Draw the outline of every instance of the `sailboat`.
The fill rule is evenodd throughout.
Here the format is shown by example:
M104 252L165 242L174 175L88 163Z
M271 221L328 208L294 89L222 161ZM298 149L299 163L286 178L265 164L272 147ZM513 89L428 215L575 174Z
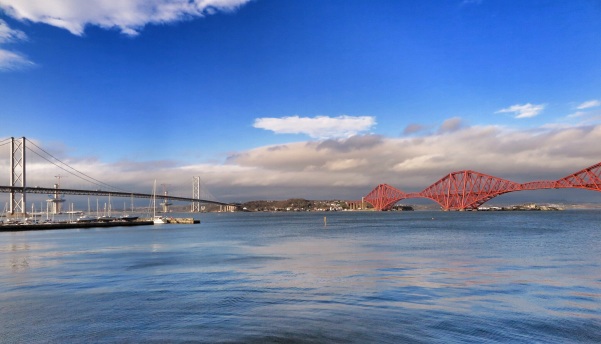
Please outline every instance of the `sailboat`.
M168 219L162 216L158 215L156 215L156 180L154 180L153 193L152 203L153 211L153 223L156 224L165 224L169 223Z
M79 217L78 217L76 221L77 222L93 222L98 220L98 218L93 216L87 215L83 215Z
M127 221L134 221L138 219L138 216L127 214L126 212L125 201L124 203L124 210L123 214L119 217L120 220ZM133 210L133 195L132 197L132 212Z
M91 222L97 221L97 216L93 216L89 215L91 213L90 204L90 200L88 196L88 209L87 214L81 216L77 218L76 222L88 223Z
M111 215L111 197L109 193L108 200L108 213L107 211L107 207L105 203L105 212L103 216L98 217L98 221L104 222L108 222L116 220L116 218L112 216Z

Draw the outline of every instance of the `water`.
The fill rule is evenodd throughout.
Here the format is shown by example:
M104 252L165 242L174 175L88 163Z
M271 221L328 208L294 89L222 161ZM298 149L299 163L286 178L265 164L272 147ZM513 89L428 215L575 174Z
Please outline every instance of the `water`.
M565 211L561 212L514 212L278 213L202 214L202 224L6 233L0 233L0 343L134 342L269 343L592 343L601 342L601 211Z

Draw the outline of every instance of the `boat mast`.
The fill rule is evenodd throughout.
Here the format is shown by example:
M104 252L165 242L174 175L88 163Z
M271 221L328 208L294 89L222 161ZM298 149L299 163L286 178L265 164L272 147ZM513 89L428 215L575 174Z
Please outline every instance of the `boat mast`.
M156 179L154 180L153 189L153 196L152 200L153 214L153 220L156 215Z

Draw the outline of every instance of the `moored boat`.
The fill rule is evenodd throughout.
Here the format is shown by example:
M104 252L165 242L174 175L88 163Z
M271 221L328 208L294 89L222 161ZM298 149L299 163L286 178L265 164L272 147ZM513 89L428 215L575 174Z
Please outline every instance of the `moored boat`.
M91 222L99 220L96 217L88 215L84 215L79 217L76 219L76 222Z
M156 224L165 224L169 223L169 220L165 217L158 215L153 217L153 223Z
M106 216L101 216L96 219L99 221L104 222L108 222L116 220L116 218L111 216L105 215Z
M129 221L133 221L138 219L140 217L133 215L129 214L125 214L119 217L120 220Z
M153 190L152 204L153 212L153 223L156 224L166 224L170 222L167 218L160 215L156 215L156 180L154 181Z

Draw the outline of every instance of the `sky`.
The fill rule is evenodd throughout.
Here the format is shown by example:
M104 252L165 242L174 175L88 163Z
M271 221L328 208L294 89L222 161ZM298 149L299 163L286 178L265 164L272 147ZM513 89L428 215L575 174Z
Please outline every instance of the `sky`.
M186 196L192 192L192 177L198 176L214 198L226 202L300 197L310 199L359 199L381 182L408 192L420 191L452 171L469 169L518 182L560 178L601 161L601 1L595 0L540 0L518 1L482 0L112 0L0 0L0 139L25 137L65 163L103 182L136 192L151 192L153 180L168 186L171 194ZM27 161L27 184L51 186L61 171L31 153ZM0 146L1 185L8 185L8 148ZM91 187L74 177L67 176L60 182L65 188ZM586 196L601 202L601 194L590 192ZM551 198L562 198L558 190Z

